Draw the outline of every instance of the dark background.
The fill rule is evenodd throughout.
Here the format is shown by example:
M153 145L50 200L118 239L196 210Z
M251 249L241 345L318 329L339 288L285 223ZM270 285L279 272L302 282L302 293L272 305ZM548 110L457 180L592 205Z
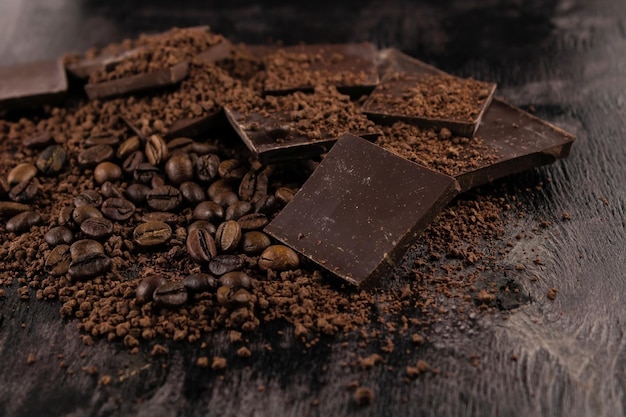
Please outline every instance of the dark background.
M139 415L300 416L309 415L556 416L616 416L625 414L626 354L626 274L625 191L626 2L622 0L535 0L531 1L467 0L360 2L351 6L327 0L310 2L276 1L261 4L243 1L195 2L170 1L4 0L0 1L0 63L7 64L45 58L171 27L205 24L235 41L258 43L281 40L287 43L372 41L380 47L394 46L452 73L498 82L498 95L519 106L533 105L540 115L577 135L570 159L499 182L511 190L545 182L540 192L521 195L526 216L508 227L507 238L545 218L554 222L546 231L516 245L505 260L513 265L525 257L524 250L534 250L544 264L527 266L539 281L524 284L533 301L507 318L484 316L470 332L443 331L429 336L429 343L418 352L408 352L399 344L385 364L367 372L341 366L351 353L332 338L305 352L287 334L283 339L274 334L281 324L262 330L251 347L256 353L248 362L233 358L225 375L194 367L198 347L174 349L163 362L152 362L146 354L133 355L104 342L87 349L78 339L74 323L60 321L57 304L18 302L14 287L0 303L0 415L53 415L76 416ZM402 381L406 363L422 358L440 367L439 375L425 375L407 384ZM353 380L373 388L377 398L370 407L356 407L346 386ZM105 387L79 369L84 364L93 364L115 376L113 384ZM210 354L229 355L223 334L211 339ZM276 354L253 348L265 342L276 347ZM545 295L550 287L558 288L558 298L550 302ZM27 353L36 353L37 364L26 366ZM65 361L76 373L69 376L59 362ZM559 221L562 211L570 212L571 221Z

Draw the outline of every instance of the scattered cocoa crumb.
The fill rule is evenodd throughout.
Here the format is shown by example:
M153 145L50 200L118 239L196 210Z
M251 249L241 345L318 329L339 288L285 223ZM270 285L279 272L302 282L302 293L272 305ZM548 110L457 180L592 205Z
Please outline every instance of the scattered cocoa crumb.
M370 405L374 400L374 392L371 388L365 387L357 387L353 396L355 403L359 406L363 406Z
M30 365L31 365L36 362L36 357L34 353L29 353L27 357L27 364Z
M99 384L105 386L109 385L112 381L112 377L109 375L103 375L99 380Z
M226 358L215 356L212 361L211 368L214 370L221 370L226 368L227 364L227 362Z
M237 349L236 353L239 357L246 358L250 357L252 356L252 352L246 347L242 347L238 349Z
M551 300L555 300L557 295L558 290L555 288L551 288L548 290L547 297Z
M209 363L209 361L208 357L204 356L202 356L197 359L196 364L199 367L204 368L208 367Z

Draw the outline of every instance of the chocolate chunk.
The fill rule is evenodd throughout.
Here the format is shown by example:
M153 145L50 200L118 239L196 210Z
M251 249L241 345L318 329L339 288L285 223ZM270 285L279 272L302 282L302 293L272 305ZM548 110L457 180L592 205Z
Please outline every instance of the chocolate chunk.
M145 90L168 86L176 84L182 81L188 74L188 62L181 62L171 67L144 74L139 74L113 80L96 83L92 83L85 85L85 91L90 99L96 99L107 98Z
M174 122L168 130L166 136L170 138L183 137L193 138L201 136L213 130L219 126L225 124L224 115L222 111L216 111L218 112L213 112L201 117L181 119Z
M300 45L278 48L273 51L265 51L263 60L266 68L266 76L264 86L264 94L286 94L296 91L312 91L317 84L328 84L336 86L342 93L358 96L369 92L378 84L378 75L376 65L376 48L370 43L360 43L358 44L307 45Z
M67 91L68 85L62 58L57 59L0 67L0 111L30 108L34 108L48 104L53 104L61 101Z
M104 71L110 71L126 59L136 56L141 52L141 48L135 48L116 54L104 54L96 57L90 58L85 57L80 59L76 62L67 65L67 71L78 79L88 79L93 74Z
M338 141L293 199L265 229L266 232L339 277L353 284L371 286L391 271L418 235L447 203L456 195L459 189L458 183L452 178L408 161L360 138L347 134Z
M489 162L485 161L483 165L461 173L455 176L464 190L487 183L499 178L551 163L568 156L575 137L569 133L522 110L495 98L486 113L476 135L482 141L487 153L492 153L496 155L495 159Z
M345 95L339 94L334 87L322 87L316 89L315 94L306 94L299 92L286 96L268 97L262 102L253 107L240 110L231 107L223 108L230 123L246 145L258 159L265 163L282 160L315 156L327 152L340 136L347 132L373 140L380 135L374 124L365 117L357 106Z
M460 78L445 74L423 74L398 72L388 74L372 93L363 105L363 110L369 117L378 122L385 124L401 121L427 128L445 128L460 136L473 137L483 115L491 101L496 88L495 84Z
M222 61L231 57L233 53L233 46L231 42L226 39L222 39L220 42L207 48L207 49L196 56L194 61L201 63L214 63Z

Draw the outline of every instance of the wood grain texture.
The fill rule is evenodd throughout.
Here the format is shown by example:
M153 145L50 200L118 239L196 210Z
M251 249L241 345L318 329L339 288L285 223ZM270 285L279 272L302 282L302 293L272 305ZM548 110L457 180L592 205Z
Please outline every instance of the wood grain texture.
M0 61L4 64L52 57L66 51L84 49L147 31L207 23L235 41L260 42L281 38L288 43L313 42L372 41L380 47L396 46L451 73L499 83L498 95L519 106L535 105L538 114L578 136L570 158L557 164L503 180L480 191L488 194L499 188L520 189L545 181L540 192L521 195L527 216L509 224L504 241L546 219L554 225L515 246L505 261L512 265L539 257L543 263L527 268L539 281L523 283L533 301L509 316L508 320L487 317L465 327L450 316L436 326L424 348L407 350L410 343L395 335L396 350L385 359L392 370L359 371L342 365L357 346L348 336L329 339L303 353L301 346L294 343L288 326L277 323L263 329L250 345L253 355L248 361L234 358L223 333L211 338L209 354L225 355L232 364L224 377L195 367L196 347L175 346L168 357L157 361L142 353L134 356L106 342L87 348L77 339L74 322L61 322L56 304L19 302L14 287L0 303L0 416L210 415L229 416L317 416L338 415L373 416L617 416L626 414L626 311L623 300L626 295L626 144L626 4L621 0L538 0L518 2L504 0L417 2L393 0L382 5L368 1L353 7L321 0L304 7L278 0L261 5L246 1L173 3L162 1L11 1L0 4ZM440 374L423 376L407 384L402 381L405 363L422 359L439 365ZM346 387L354 379L373 388L377 398L370 407L356 408ZM95 379L79 370L82 365L94 365L117 378L110 386L97 385ZM59 363L58 354L77 372L69 377ZM549 301L545 295L552 286L558 289L556 301ZM38 362L27 367L27 353L35 353ZM561 221L561 212L571 213L571 221ZM122 368L124 381L118 383L117 372ZM265 351L263 344L274 346L274 352Z

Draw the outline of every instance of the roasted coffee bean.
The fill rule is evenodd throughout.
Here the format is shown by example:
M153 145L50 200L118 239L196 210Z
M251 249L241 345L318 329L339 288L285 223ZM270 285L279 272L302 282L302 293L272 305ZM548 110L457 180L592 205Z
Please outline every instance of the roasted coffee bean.
M148 302L153 300L153 295L156 289L161 286L167 283L167 278L163 275L156 274L154 275L150 275L144 278L138 285L135 291L137 302L141 304Z
M242 269L244 265L243 258L237 255L220 255L213 258L210 262L208 267L210 272L215 275L220 276L226 273Z
M217 175L218 168L220 164L220 160L218 156L213 154L208 154L197 157L194 161L194 165L196 176L200 181L207 182L212 181Z
M252 213L243 216L238 219L237 222L240 226L242 230L246 231L247 230L254 230L261 229L266 226L269 222L268 217L261 213Z
M206 229L211 235L214 235L216 231L216 227L211 223L205 220L199 220L190 224L187 228L187 233L191 233L192 230L200 228Z
M75 208L72 213L72 220L75 225L79 226L85 221L90 218L99 218L103 217L103 213L96 208L92 206L85 205L81 206Z
M190 204L195 205L205 200L206 198L203 188L198 184L194 182L188 181L183 183L179 187L180 191L184 200Z
M99 240L107 237L111 235L113 231L113 224L109 219L95 217L87 219L80 225L80 229L86 237Z
M143 152L139 151L133 152L125 158L122 164L122 169L124 173L129 174L134 173L140 166L144 161L144 156Z
M158 287L157 287L153 294L153 299L157 305L167 307L177 307L185 304L188 299L188 293L183 283L181 282L168 282Z
M275 196L279 202L280 202L284 205L288 204L293 198L296 192L292 189L287 187L281 187L276 190L275 195Z
M178 222L178 217L176 214L167 212L150 212L145 214L140 218L144 222L156 222L171 223L173 224Z
M216 203L224 207L227 207L239 201L237 194L231 191L226 191L219 194L214 198L212 200Z
M251 299L250 293L244 289L239 289L235 290L234 288L227 286L220 286L217 290L216 294L216 298L219 304L225 307L231 307L243 305L248 304Z
M266 195L254 204L254 210L256 213L260 213L264 214L269 217L273 214L278 211L279 207L279 203L277 199L276 199L274 195Z
M41 148L45 147L49 145L53 142L53 136L48 132L41 132L25 138L22 142L23 145L28 148Z
M231 252L235 250L239 244L242 236L242 231L240 226L237 222L233 220L229 220L219 225L216 232L216 242L219 249L224 252Z
M182 197L180 191L174 187L169 185L163 185L155 188L148 192L146 196L146 200L149 207L158 211L172 211L177 209L180 205L182 201Z
M159 169L153 165L145 162L138 165L138 167L134 170L133 177L135 180L143 184L150 184L153 177L159 173Z
M219 279L219 285L226 286L237 289L241 288L250 289L252 286L252 280L249 275L242 271L234 271L222 275Z
M263 251L258 260L258 265L261 270L266 271L269 269L276 271L280 271L293 270L299 268L299 257L297 253L287 246L281 245L272 245Z
M170 182L174 185L179 185L187 181L191 181L193 179L194 169L192 162L188 154L180 153L181 154L172 155L167 161L165 165L165 171Z
M225 216L225 220L236 220L245 215L251 212L253 206L247 201L238 201L231 205L226 209Z
M30 206L28 205L15 202L0 201L0 217L11 217L22 212L30 210Z
M191 138L180 137L170 140L167 144L168 150L171 156L177 151L184 151L189 150L193 142Z
M161 245L167 242L172 237L172 229L167 223L161 222L147 222L136 227L133 232L133 240L140 246L145 247L149 247Z
M147 185L136 183L132 183L134 184L129 185L124 192L125 197L135 204L144 204L146 200L146 196L151 190Z
M73 224L72 217L74 208L69 206L66 206L61 209L58 216L57 223L60 226L73 226Z
M72 261L80 259L88 255L100 254L104 254L104 249L102 245L98 242L94 240L90 239L83 239L75 242L70 246L70 254Z
M6 231L14 233L23 233L29 231L31 227L37 224L41 221L41 216L37 212L31 211L25 211L14 216L9 219L6 224Z
M187 290L191 293L200 293L213 290L217 288L217 280L212 276L208 274L204 273L195 273L190 275L189 275L183 279L183 284Z
M120 144L116 153L117 158L122 159L126 158L133 153L139 150L141 146L141 139L137 136L132 136Z
M261 253L267 248L271 245L271 241L268 235L262 232L258 231L251 231L245 233L242 238L241 247L242 252L248 255L256 255Z
M208 195L210 199L214 199L218 195L224 192L228 191L233 192L232 186L228 181L223 179L219 179L211 183L207 191Z
M103 200L102 195L98 191L94 190L85 190L78 195L74 199L74 203L75 207L86 206L98 207L102 204Z
M269 167L259 172L252 170L247 172L241 181L238 192L239 196L242 200L253 202L254 203L267 195L267 191L268 187L270 167Z
M14 201L20 203L26 203L32 201L37 194L39 190L39 182L37 178L33 178L29 181L20 183L11 188L9 192L9 198Z
M214 202L210 201L205 201L198 204L195 208L193 212L193 218L197 220L205 220L210 222L214 222L221 221L224 216L224 210L222 206Z
M76 280L82 280L97 277L109 271L111 267L111 259L104 254L88 254L71 261L68 270L68 272L71 277Z
M79 153L77 159L80 166L85 168L90 167L94 167L100 163L109 160L113 157L114 153L113 148L109 145L98 145L87 148Z
M109 198L102 203L101 210L104 216L112 220L121 221L126 220L133 216L135 209L134 204L127 200L122 198Z
M212 258L216 256L217 253L215 241L211 235L206 229L199 228L190 232L187 237L186 244L186 248L189 255L193 260L199 263L208 264Z
M64 226L58 226L50 229L44 236L44 240L51 246L56 246L62 244L70 244L73 240L73 235L72 231L68 228Z
M67 245L59 245L54 248L47 257L45 263L46 266L49 270L50 274L55 276L67 274L71 260L70 255L70 247Z
M106 198L121 198L123 197L121 192L112 183L107 181L108 182L104 182L101 186L101 194Z
M61 145L50 145L40 153L35 164L40 172L45 175L51 175L58 174L62 170L67 158L66 152Z
M223 179L234 180L241 180L248 170L242 163L240 160L234 159L229 159L221 162L218 167L218 173Z
M98 134L89 136L85 141L85 145L89 146L104 145L111 145L111 146L119 144L119 138L115 135L108 133L100 133Z
M152 135L147 140L144 152L149 163L156 166L167 159L168 155L168 149L166 144L162 137L158 135Z
M16 185L24 182L28 182L35 177L38 171L36 166L32 164L28 163L21 163L16 166L8 172L7 179L8 183L11 188Z
M111 162L106 161L98 164L94 170L93 176L97 183L101 184L107 181L116 181L121 178L122 174L122 170L118 165Z

